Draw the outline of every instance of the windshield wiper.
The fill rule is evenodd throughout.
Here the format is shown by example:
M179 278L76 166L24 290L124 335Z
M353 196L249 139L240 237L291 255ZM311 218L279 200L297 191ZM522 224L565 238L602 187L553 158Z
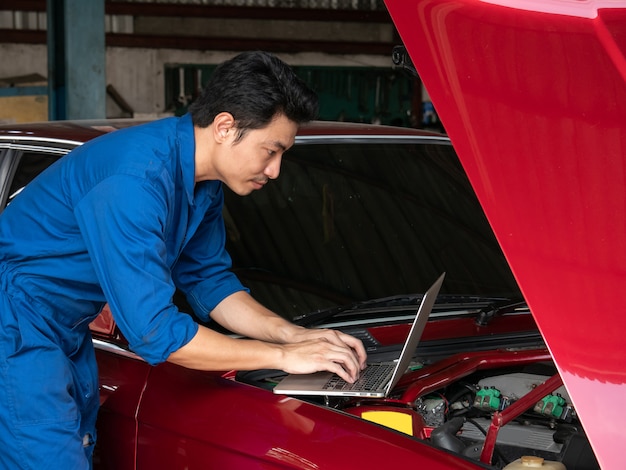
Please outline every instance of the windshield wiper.
M528 308L525 301L516 301L512 302L509 300L498 303L492 303L481 309L480 310L476 319L476 324L479 326L485 326L490 323L493 318L506 311L518 309L522 307Z
M375 299L371 299L346 305L332 307L304 314L294 318L294 322L299 325L309 327L322 324L330 319L340 315L355 314L378 313L382 311L408 311L412 307L417 307L423 298L423 294L404 294ZM526 307L525 302L516 299L474 296L466 295L439 295L434 308L435 312L444 310L452 313L461 311L465 314L477 315L477 324L486 325L495 316L515 308Z
M405 307L418 304L422 300L423 294L405 294L375 299L370 299L346 305L338 306L307 313L294 318L293 321L298 325L307 327L321 323L340 314L386 309L397 307Z

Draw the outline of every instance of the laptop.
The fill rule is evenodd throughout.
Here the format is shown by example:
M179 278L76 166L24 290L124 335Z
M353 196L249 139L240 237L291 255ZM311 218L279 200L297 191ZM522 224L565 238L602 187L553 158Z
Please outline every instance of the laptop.
M397 383L408 368L425 327L444 279L444 272L427 291L422 298L410 331L398 360L391 362L374 363L370 364L362 371L358 380L352 384L346 382L334 373L324 371L311 374L289 374L274 387L273 392L277 394L296 395L303 395L379 397L386 397Z

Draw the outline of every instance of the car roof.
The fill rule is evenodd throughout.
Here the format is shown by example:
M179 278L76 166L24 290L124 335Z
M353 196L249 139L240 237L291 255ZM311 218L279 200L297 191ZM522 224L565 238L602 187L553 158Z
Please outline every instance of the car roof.
M66 141L85 142L106 133L144 123L149 121L136 119L104 119L102 120L84 120L48 121L31 123L7 124L0 126L0 137L43 139L57 139ZM307 137L324 135L335 136L345 135L362 136L371 136L376 135L381 136L392 135L396 136L429 137L446 138L442 134L417 129L360 123L314 121L300 126L298 135Z

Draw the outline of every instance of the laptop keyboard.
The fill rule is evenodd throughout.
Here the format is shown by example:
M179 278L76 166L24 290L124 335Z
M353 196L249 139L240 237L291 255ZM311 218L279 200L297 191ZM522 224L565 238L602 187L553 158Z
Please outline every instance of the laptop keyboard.
M357 390L372 391L379 390L390 378L396 365L392 364L370 364L362 372L359 378L356 382L352 383L347 382L337 375L332 376L322 389L326 390L331 390L342 391Z

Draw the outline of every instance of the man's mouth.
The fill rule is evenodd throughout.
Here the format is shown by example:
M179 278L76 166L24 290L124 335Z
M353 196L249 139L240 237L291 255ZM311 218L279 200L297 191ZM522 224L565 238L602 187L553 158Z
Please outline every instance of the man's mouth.
M257 179L252 181L256 189L261 189L268 181L268 179Z

